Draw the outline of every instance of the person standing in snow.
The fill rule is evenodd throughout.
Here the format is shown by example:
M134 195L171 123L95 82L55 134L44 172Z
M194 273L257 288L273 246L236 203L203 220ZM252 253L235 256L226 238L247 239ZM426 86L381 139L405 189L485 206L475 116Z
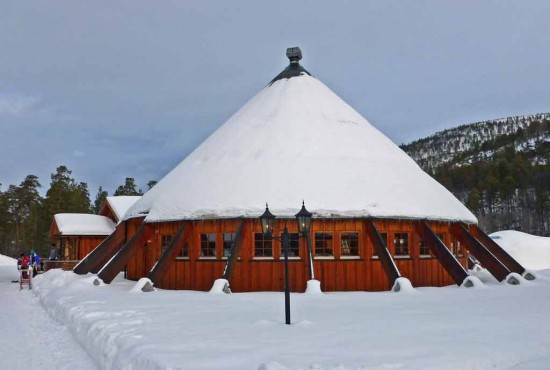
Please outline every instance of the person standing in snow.
M30 257L30 261L33 271L33 276L34 278L37 274L38 267L40 266L40 256L36 253L34 249L32 249L31 252Z
M17 264L18 270L24 270L23 273L23 278L27 278L28 276L28 269L30 261L29 257L23 252L20 255L20 256L17 261Z

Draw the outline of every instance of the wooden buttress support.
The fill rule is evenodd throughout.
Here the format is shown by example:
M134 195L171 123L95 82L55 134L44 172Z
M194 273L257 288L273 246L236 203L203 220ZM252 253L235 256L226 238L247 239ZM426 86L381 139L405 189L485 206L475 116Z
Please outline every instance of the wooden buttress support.
M124 243L125 237L126 222L123 222L102 242L95 248L82 260L73 268L73 272L80 275L84 275L91 272L96 274L103 266L121 247Z
M235 239L231 248L230 254L227 259L221 279L226 279L229 283L233 276L234 270L239 257L240 251L242 247L244 239L243 225L243 221L241 221L238 226L236 232Z
M418 234L421 235L424 241L429 247L431 252L437 259L452 278L457 285L461 286L466 278L469 276L467 272L464 268L451 252L436 235L426 222L419 222L415 224Z
M374 224L372 220L365 220L365 227L380 261L381 261L383 268L389 280L390 284L390 288L393 286L397 278L402 277L389 251L378 230Z
M184 246L189 236L191 227L190 222L183 222L179 228L168 246L161 254L158 260L146 276L153 282L153 285L158 285L169 269L173 264L176 257Z
M525 268L520 264L501 247L475 224L472 228L472 233L483 245L511 271L519 274L523 274L525 272Z
M99 272L98 276L104 281L102 282L109 284L115 278L118 273L122 271L127 264L136 248L145 244L150 236L153 234L153 227L149 224L144 223L140 227L136 234L126 243L124 245Z
M456 223L451 226L451 232L457 240L461 242L468 252L472 253L481 264L499 281L504 281L511 271L468 231L462 224Z

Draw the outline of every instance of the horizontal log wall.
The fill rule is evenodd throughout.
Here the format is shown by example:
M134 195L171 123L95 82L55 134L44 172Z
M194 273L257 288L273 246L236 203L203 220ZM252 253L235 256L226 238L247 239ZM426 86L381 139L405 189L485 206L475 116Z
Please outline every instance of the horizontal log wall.
M369 238L362 219L313 219L312 232L313 251L315 256L315 232L330 232L333 237L333 257L314 257L314 265L316 278L321 281L323 291L352 291L356 290L379 291L388 290L390 284L379 259L373 256L373 246ZM189 257L177 257L169 267L158 287L168 289L209 290L215 280L221 277L226 261L223 255L223 233L235 233L241 219L193 221L187 242L189 246ZM402 276L410 279L414 286L442 286L454 284L453 280L437 260L431 256L420 256L419 249L420 236L416 233L414 221L384 220L375 220L375 225L381 233L387 235L388 247ZM273 258L254 258L254 233L262 233L259 219L245 219L243 225L243 245L230 286L233 292L254 291L282 291L284 287L284 265L280 242L272 241ZM128 265L128 278L135 280L147 275L161 254L162 235L175 235L181 222L156 223L154 235L144 245L140 246ZM300 238L299 249L300 259L289 259L290 287L292 291L301 292L305 290L308 277L307 250L305 238ZM346 232L357 232L359 236L359 258L346 258L341 252L341 235ZM200 257L201 234L216 234L216 257ZM409 255L404 257L396 256L393 240L396 233L408 233ZM443 234L444 244L449 248L451 244L450 224L443 222L427 222L435 234ZM280 219L276 224L274 235L279 236L286 221L290 233L296 233L295 219L285 221ZM129 224L128 239L139 229L139 222ZM463 266L467 267L467 254L465 250L458 259Z

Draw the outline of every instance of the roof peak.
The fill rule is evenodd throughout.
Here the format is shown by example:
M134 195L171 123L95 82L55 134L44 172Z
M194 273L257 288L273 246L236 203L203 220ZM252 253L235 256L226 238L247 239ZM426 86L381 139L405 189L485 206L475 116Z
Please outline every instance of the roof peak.
M291 47L286 49L286 56L289 58L290 64L269 83L270 85L279 80L283 79L287 79L305 74L311 76L311 75L306 69L301 66L299 62L302 58L302 53L300 47Z

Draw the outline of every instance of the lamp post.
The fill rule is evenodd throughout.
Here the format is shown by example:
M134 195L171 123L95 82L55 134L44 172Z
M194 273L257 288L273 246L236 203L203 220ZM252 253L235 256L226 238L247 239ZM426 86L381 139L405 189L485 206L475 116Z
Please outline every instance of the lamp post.
M260 218L262 229L264 236L269 237L273 240L277 240L281 242L284 253L285 273L285 322L287 325L291 325L290 312L290 297L289 278L288 257L288 253L290 241L290 236L286 224L285 225L283 232L280 238L274 237L273 234L275 218L276 218L269 210L267 203L266 205L266 209ZM309 235L312 214L305 209L304 202L301 211L295 216L297 221L299 232L303 234L307 232L306 236ZM308 252L311 265L311 254ZM310 274L312 270L312 264L311 267Z

